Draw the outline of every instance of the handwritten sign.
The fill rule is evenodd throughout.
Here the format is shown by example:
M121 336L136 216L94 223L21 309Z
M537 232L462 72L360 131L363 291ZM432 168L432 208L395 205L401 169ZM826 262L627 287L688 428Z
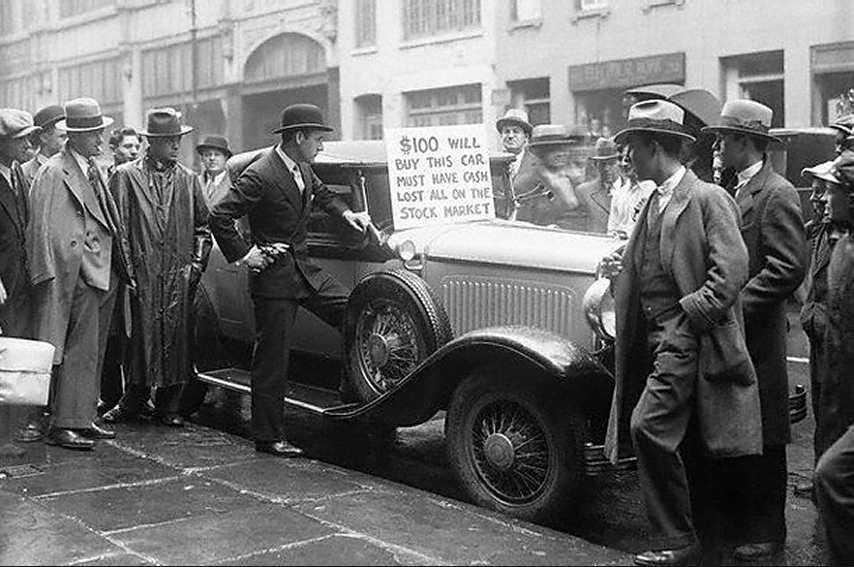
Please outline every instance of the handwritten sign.
M474 125L387 129L385 135L393 218L396 230L429 225L487 219L495 217L486 128L482 124Z

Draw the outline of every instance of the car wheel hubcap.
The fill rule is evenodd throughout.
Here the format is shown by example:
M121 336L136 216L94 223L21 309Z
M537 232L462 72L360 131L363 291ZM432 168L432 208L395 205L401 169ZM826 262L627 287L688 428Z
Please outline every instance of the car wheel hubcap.
M373 389L379 393L383 393L391 389L414 369L423 357L423 348L419 340L417 327L411 316L399 306L393 303L379 302L362 312L357 323L356 338L359 364L365 378Z
M525 505L537 499L545 490L552 466L550 457L551 448L542 425L531 413L518 403L506 400L500 400L489 403L480 410L471 425L471 433L473 464L477 475L489 492L497 499L508 505Z

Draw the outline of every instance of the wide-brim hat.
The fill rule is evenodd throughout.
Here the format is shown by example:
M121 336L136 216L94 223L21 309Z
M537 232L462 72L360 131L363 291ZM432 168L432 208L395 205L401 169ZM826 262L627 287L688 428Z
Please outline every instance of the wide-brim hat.
M227 138L217 135L208 135L196 146L196 150L199 154L205 149L214 149L223 152L227 157L231 157L234 153L230 150Z
M333 131L333 128L325 124L322 112L319 107L311 104L295 104L287 107L282 111L281 117L280 126L272 131L273 134L281 133L286 131L299 129L318 130L329 132Z
M685 112L682 108L671 102L663 100L649 100L636 103L630 108L626 127L614 136L615 143L623 144L631 133L646 133L669 136L692 142L696 141L695 137L688 133L684 123Z
M28 112L19 109L7 108L2 108L0 111L0 139L17 139L25 137L36 132L42 131L40 127L34 125L33 118Z
M588 158L594 161L602 162L619 159L620 155L617 146L611 138L599 138L596 142L593 155Z
M528 113L522 109L511 108L506 111L505 115L496 121L496 127L499 132L507 125L516 125L522 128L530 138L531 134L532 136L533 126L529 121Z
M64 109L65 118L60 120L56 124L55 128L69 132L87 132L101 130L111 125L114 121L112 118L103 116L98 102L90 98L79 98L65 102Z
M181 114L175 109L168 107L151 109L147 116L147 128L139 133L147 138L183 136L193 131L193 128L181 123Z
M833 183L840 184L841 182L836 174L834 161L827 161L811 167L805 168L801 171L801 175L805 177L819 179Z
M750 136L771 142L782 143L781 139L769 133L773 116L772 109L760 103L750 100L735 100L725 103L719 120L717 124L705 127L702 131L715 133L720 132L731 132Z

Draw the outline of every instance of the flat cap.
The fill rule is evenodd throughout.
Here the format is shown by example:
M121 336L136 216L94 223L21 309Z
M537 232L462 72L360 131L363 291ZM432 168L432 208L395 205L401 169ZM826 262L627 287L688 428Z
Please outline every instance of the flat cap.
M33 117L27 112L22 110L10 108L2 108L0 111L0 138L8 138L15 139L23 137L40 130L40 128L34 125Z

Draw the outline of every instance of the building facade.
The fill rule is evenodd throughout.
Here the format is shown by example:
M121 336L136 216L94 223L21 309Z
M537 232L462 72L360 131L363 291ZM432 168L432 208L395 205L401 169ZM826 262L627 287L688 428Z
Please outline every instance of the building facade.
M557 122L586 124L594 131L614 132L624 124L627 88L665 82L706 88L723 98L752 97L775 109L775 125L795 127L821 124L854 107L854 2L847 0L367 0L0 0L0 105L29 109L83 95L94 96L119 124L142 125L146 109L161 105L177 106L196 129L195 136L224 132L238 150L269 144L282 107L296 101L311 101L324 109L338 136L347 139L381 139L384 127L470 123L492 123L509 107L527 107L533 123Z

